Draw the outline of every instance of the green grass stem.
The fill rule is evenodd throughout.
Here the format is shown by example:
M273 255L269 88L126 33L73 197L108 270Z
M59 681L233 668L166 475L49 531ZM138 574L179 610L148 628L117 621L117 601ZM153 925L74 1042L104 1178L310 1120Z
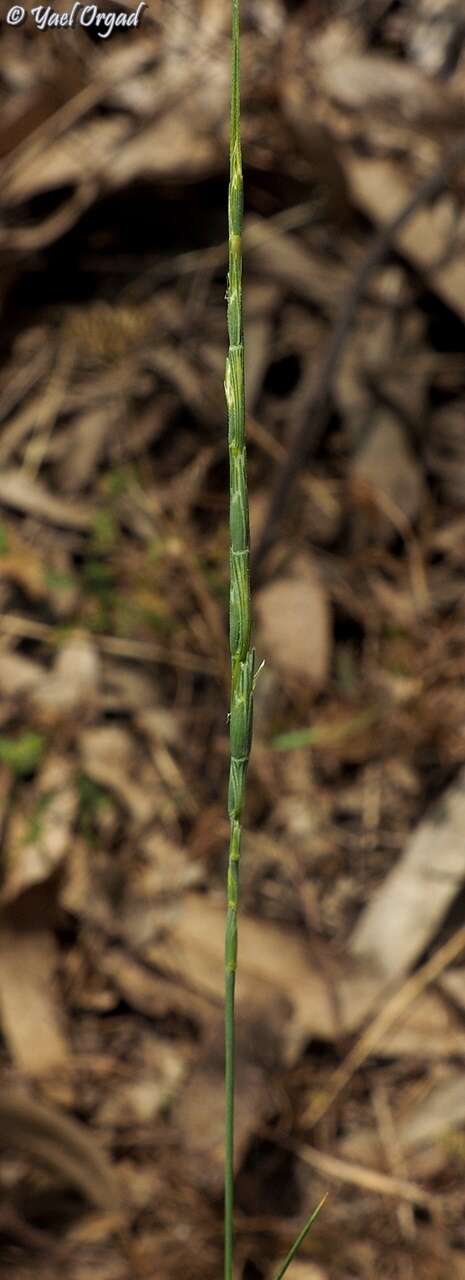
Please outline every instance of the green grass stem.
M235 987L237 963L237 931L242 820L246 790L246 781L252 734L253 697L256 678L254 650L251 646L251 608L249 522L245 425L245 394L242 283L242 255L243 187L240 118L240 0L231 0L231 86L230 165L228 204L228 229L229 261L227 295L228 348L225 375L225 391L227 408L230 487L230 585L229 604L231 679L229 720L230 742L230 762L228 800L230 835L227 880L227 908L225 938L225 1150L224 1209L224 1280L233 1279L234 1223L234 1108L235 1086ZM276 1280L281 1280L319 1211L320 1204L307 1221L288 1254Z
M230 765L228 799L230 838L227 880L227 910L225 948L225 1192L224 1219L224 1279L232 1280L234 1233L234 1102L235 1080L235 986L237 959L237 924L241 835L241 822L245 799L247 769L251 743L254 672L254 652L250 645L251 617L249 556L249 524L245 430L245 403L242 286L242 248L243 187L240 126L240 29L239 0L232 0L230 164L228 207L229 259L227 298L228 344L225 378L225 391L228 416L228 434L230 485L230 654L231 661L230 726Z

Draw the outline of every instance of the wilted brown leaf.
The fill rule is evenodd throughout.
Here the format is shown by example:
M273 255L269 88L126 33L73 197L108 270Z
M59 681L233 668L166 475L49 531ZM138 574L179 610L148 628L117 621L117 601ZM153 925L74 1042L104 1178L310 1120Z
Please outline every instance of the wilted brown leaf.
M95 514L93 508L88 504L63 499L49 492L40 481L35 479L24 470L10 469L0 474L0 504L37 517L59 527L84 530L91 526Z
M401 857L362 912L351 938L349 946L351 955L367 964L383 984L404 974L433 940L438 927L465 880L465 855L463 837L465 821L465 775L461 773L412 834Z
M13 651L2 651L0 655L0 689L4 698L15 698L27 693L38 685L43 678L43 670L39 664Z
M2 1138L8 1145L35 1159L43 1166L62 1177L66 1185L76 1188L95 1208L116 1211L120 1206L120 1190L116 1175L109 1161L93 1136L87 1132L85 1126L55 1108L31 1098L17 1090L4 1086L0 1091L0 1126Z
M460 254L451 253L451 217L450 198L446 195L431 208L420 208L396 237L396 242L409 261L425 275L433 291L463 319L465 315L465 261ZM403 168L389 161L346 154L343 162L355 201L378 225L383 226L400 212L412 198L414 187L406 178Z
M44 557L40 550L20 537L11 525L5 523L4 530L6 541L6 549L0 556L0 578L17 584L32 600L44 599L47 594Z
M39 778L37 788L28 813L15 806L10 817L5 840L4 871L0 902L4 904L12 902L27 889L48 879L57 869L66 855L78 804L73 765L70 760L52 756L46 761Z
M126 730L115 726L102 727L87 730L81 735L80 742L82 765L85 773L95 781L112 791L129 812L136 823L144 825L154 816L157 810L156 777L148 761L141 762L136 742Z
M54 934L48 929L37 926L31 913L27 915L10 910L0 921L0 1021L3 1035L14 1063L19 1069L32 1076L40 1076L69 1065L69 1048L64 1032L64 1019L56 987L58 955Z
M392 539L398 531L395 524L396 514L410 522L414 521L418 513L423 491L423 482L420 468L402 427L395 417L387 411L376 415L374 425L356 453L348 473L349 485L356 501L379 503L375 525L377 538ZM393 517L389 521L390 510Z
M257 612L260 626L259 647L262 655L285 673L306 680L313 688L318 689L324 686L328 677L331 659L331 618L328 599L316 566L309 556L301 556L294 564L292 576L279 579L265 587L257 594Z
M48 724L64 719L68 719L79 713L81 724L96 707L100 670L100 660L95 647L85 635L76 634L64 643L59 652L52 668L33 691L31 695L31 702Z

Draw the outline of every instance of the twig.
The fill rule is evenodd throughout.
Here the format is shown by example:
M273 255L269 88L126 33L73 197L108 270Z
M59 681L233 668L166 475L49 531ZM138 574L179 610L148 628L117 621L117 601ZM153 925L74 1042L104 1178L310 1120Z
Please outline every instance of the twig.
M207 673L216 676L221 676L221 667L207 656L166 647L153 641L134 640L100 633L96 633L91 636L92 642L99 651L110 655L144 663L152 661L188 671ZM51 625L23 616L5 613L0 619L0 640L3 635L20 639L33 639L57 649L66 636L74 632L89 634L86 629L78 625L58 629Z
M325 1094L315 1102L311 1102L303 1116L302 1123L307 1128L312 1128L325 1114L369 1056L375 1051L381 1040L405 1014L412 1004L443 972L447 965L457 958L465 948L465 926L462 926L414 973L393 993L362 1035L344 1060L331 1076Z
M6 1085L0 1088L0 1129L3 1144L20 1149L34 1156L55 1173L60 1173L70 1185L78 1189L95 1208L108 1211L121 1211L121 1197L115 1172L110 1162L94 1138L83 1125L55 1108L25 1096Z
M318 1150L312 1146L292 1144L292 1150L302 1162L307 1164L325 1177L352 1185L372 1193L399 1199L407 1204L424 1206L432 1210L438 1207L437 1200L417 1184L409 1180L384 1173Z

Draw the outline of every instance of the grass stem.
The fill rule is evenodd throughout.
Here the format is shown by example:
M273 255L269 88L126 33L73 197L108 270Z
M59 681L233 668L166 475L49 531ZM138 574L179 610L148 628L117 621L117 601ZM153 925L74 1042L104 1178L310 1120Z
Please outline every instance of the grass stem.
M224 1280L232 1280L234 1236L234 1101L235 1079L235 985L237 958L237 924L242 815L245 801L246 778L251 742L255 654L250 645L251 627L249 524L245 430L245 404L241 242L243 210L243 187L240 124L240 23L239 0L232 0L230 164L228 206L229 262L227 297L228 343L225 378L225 391L228 416L228 436L230 483L230 654L231 661L230 728L230 765L228 799L230 838L227 881L227 911L225 945L225 1084L226 1106L225 1147Z
M235 987L237 964L237 931L242 821L246 790L246 781L252 734L253 697L256 678L254 650L251 646L251 609L249 520L245 426L245 397L242 280L242 254L243 188L240 117L240 0L231 0L231 87L230 166L228 204L228 232L229 260L227 298L228 347L225 375L225 390L228 418L229 473L230 479L230 597L229 604L231 679L229 720L230 742L230 762L228 800L230 835L227 882L227 907L225 941L225 1173L224 1220L224 1280L233 1280L234 1242L234 1110L235 1088ZM307 1221L291 1248L276 1279L281 1280L320 1210L320 1204Z

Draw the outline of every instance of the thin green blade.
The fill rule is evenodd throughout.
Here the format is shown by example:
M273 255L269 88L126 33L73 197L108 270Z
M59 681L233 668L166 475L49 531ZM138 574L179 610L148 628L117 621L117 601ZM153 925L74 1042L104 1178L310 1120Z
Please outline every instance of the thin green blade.
M290 1265L311 1228L318 1216L329 1194L326 1193L311 1214L293 1243L281 1267L273 1280L282 1280Z

